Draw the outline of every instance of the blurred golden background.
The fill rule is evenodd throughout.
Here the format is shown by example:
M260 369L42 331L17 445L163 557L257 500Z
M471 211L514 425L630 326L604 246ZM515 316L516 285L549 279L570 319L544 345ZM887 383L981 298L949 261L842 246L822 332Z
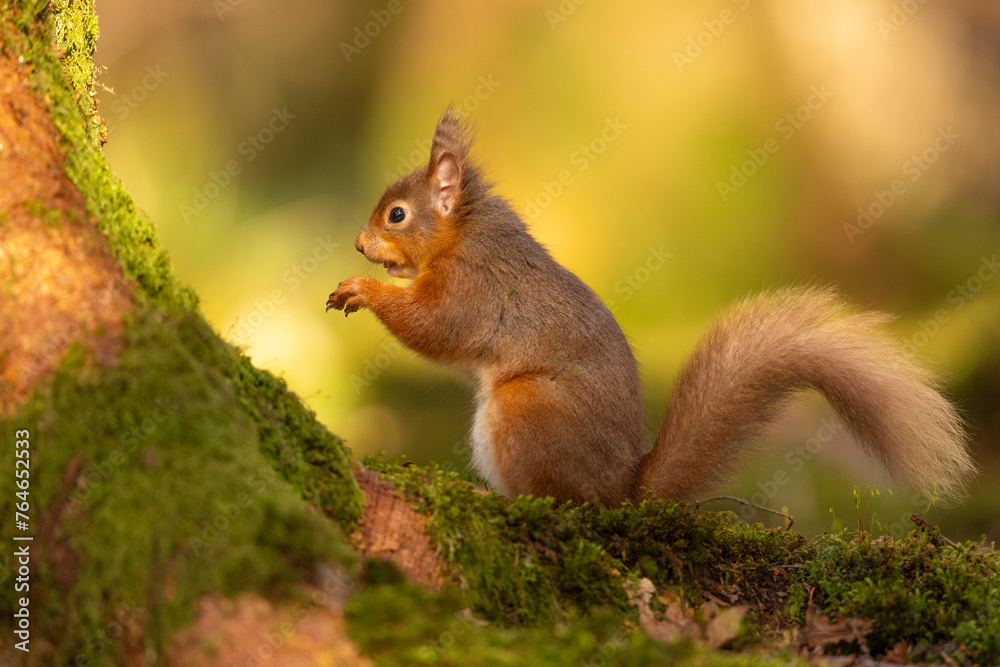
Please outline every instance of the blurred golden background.
M902 342L945 375L947 390L968 414L982 471L969 504L926 513L953 537L1000 539L1000 279L1000 5L969 0L939 3L911 0L816 2L745 0L612 3L580 0L461 2L274 0L99 0L101 109L109 127L108 160L155 224L181 278L195 285L209 321L261 365L280 375L359 456L381 450L468 473L465 441L472 394L454 375L400 348L369 312L346 319L323 308L327 296L343 278L363 273L389 279L354 251L353 240L388 181L425 162L435 121L452 101L480 127L474 154L554 255L612 305L643 366L649 433L654 433L674 376L701 333L726 304L753 291L790 284L837 284L857 306L901 314L893 329ZM906 490L888 494L884 477L841 432L825 438L829 410L819 400L806 400L767 436L775 443L724 490L795 514L797 529L808 533L861 524L895 533L910 529L908 513L927 509ZM748 519L777 523L765 514L734 508ZM865 499L859 512L851 493L857 485ZM866 489L874 483L882 490L873 502Z

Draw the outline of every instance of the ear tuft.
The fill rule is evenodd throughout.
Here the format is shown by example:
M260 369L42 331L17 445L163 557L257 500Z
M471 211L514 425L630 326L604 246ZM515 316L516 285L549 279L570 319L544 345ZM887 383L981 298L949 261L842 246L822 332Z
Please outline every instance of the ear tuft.
M430 159L431 167L436 163L438 157L445 152L450 152L456 157L460 165L464 164L474 137L474 131L467 122L463 119L452 105L446 109L437 125L432 144Z
M436 208L443 215L451 215L460 203L467 157L475 133L453 107L449 105L439 121L434 135L427 172L427 176L432 188Z

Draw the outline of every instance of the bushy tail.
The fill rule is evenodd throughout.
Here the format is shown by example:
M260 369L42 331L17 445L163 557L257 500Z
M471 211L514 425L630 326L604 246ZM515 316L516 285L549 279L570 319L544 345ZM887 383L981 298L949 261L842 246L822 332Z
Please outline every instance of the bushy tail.
M918 365L881 329L890 318L882 313L852 313L832 290L807 288L786 290L749 299L732 308L704 337L680 375L653 448L644 461L639 485L666 499L688 499L725 480L744 450L797 392L811 387L826 397L856 440L897 478L901 478L928 493L934 484L937 497L945 500L962 496L964 483L974 470L962 421L955 408L937 392L932 374Z

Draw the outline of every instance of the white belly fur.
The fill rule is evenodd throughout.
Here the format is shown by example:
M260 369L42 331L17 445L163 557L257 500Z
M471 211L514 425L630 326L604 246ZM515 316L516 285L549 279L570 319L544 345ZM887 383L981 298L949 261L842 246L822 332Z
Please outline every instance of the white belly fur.
M505 496L511 496L502 480L498 468L490 431L487 422L487 415L489 403L488 396L479 396L471 434L472 450L472 463L479 473L493 489Z

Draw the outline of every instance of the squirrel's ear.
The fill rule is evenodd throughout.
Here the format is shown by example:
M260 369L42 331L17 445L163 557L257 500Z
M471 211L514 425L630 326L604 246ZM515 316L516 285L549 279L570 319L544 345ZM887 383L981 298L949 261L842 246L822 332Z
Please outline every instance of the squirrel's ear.
M431 166L430 181L434 205L440 214L447 216L452 214L457 207L461 190L462 170L455 155L446 151L437 156L437 161Z
M442 215L451 215L458 205L461 192L464 164L472 138L470 131L453 107L449 107L438 122L433 140L427 174L432 190L435 206Z

